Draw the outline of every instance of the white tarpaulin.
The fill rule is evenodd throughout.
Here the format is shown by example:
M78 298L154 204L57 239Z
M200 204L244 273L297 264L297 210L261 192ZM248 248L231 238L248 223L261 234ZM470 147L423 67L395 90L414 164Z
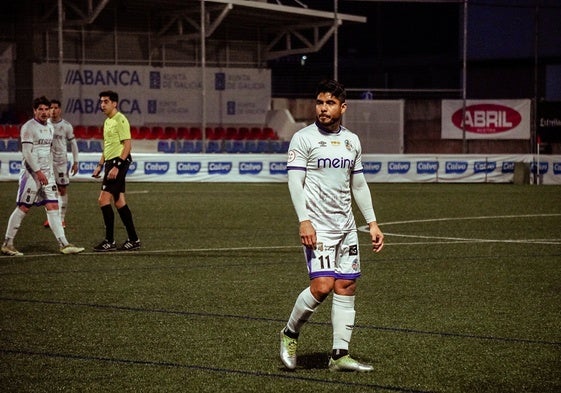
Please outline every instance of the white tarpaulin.
M403 153L404 147L404 100L347 100L348 106L343 119L343 125L358 135L361 141L362 149L363 152L383 154L399 154Z
M452 183L508 183L514 180L515 163L524 162L532 173L539 174L542 184L561 184L561 156L539 156L539 168L536 156L526 155L378 155L365 154L363 158L364 173L368 182L391 183L409 182ZM133 160L128 177L129 181L171 182L287 182L286 154L133 154ZM21 153L0 153L0 181L17 180L21 166ZM94 181L91 177L100 157L100 153L81 153L80 157L79 172L72 180L83 180Z

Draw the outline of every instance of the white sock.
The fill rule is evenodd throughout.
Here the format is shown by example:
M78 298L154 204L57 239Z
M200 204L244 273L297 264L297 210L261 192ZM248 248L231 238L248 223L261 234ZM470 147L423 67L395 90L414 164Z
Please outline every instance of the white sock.
M59 210L46 210L47 217L49 224L49 226L55 237L61 246L63 247L69 244L65 236L64 230L62 226L62 223Z
M61 221L64 221L67 210L68 202L68 195L59 195L59 208L61 219Z
M321 303L316 300L312 294L310 288L308 287L299 294L288 321L287 327L290 331L295 333L299 333L302 327L309 319L315 310Z
M348 350L354 325L356 312L354 308L355 296L346 296L335 294L334 293L333 298L331 315L333 330L333 349L341 349Z
M13 241L18 231L22 221L27 214L17 207L16 207L12 213L9 218L8 225L6 230L5 239L5 245L13 245Z

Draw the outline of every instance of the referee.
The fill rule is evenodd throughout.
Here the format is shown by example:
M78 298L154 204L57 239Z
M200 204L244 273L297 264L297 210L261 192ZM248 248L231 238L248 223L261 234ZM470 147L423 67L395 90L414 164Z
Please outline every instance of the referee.
M107 117L104 123L103 135L104 139L103 152L98 164L93 173L93 178L99 178L101 170L104 169L104 173L101 190L98 200L105 226L105 239L92 249L98 252L106 252L118 250L123 251L130 251L140 249L141 243L135 229L132 213L127 205L125 197L126 179L127 172L131 162L131 140L130 125L127 118L118 110L118 94L113 91L103 91L99 95L101 109ZM114 224L115 218L112 201L126 229L128 238L121 246L117 247L114 236Z

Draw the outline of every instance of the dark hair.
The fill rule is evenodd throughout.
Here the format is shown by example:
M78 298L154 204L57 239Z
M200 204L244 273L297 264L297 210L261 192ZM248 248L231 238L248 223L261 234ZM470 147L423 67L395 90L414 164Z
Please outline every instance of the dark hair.
M331 93L335 97L341 101L341 103L345 102L346 98L346 93L344 85L335 80L329 79L325 79L320 82L317 87L315 96L321 93Z
M51 105L54 104L58 105L60 107L62 106L60 101L57 99L51 99L50 102Z
M114 91L109 90L107 91L103 91L99 93L99 98L103 97L107 97L113 102L118 102L119 100L118 93L114 92Z
M50 102L48 98L44 96L40 96L42 97L35 98L33 101L33 109L37 110L39 106L42 105L50 106Z

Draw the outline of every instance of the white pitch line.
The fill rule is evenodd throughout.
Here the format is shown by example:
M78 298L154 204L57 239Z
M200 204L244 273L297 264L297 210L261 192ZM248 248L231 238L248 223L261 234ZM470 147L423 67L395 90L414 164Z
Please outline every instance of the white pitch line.
M437 222L443 221L470 220L502 219L513 218L524 218L547 217L552 217L561 216L561 213L552 213L550 214L537 214L515 215L488 216L461 217L455 217L435 218L431 219L415 220L397 221L391 222L379 223L380 226L395 225L414 223Z
M395 233L384 232L384 235L408 238L413 238L433 240L441 240L433 242L434 244L441 243L514 243L550 245L557 245L561 244L561 239L484 239L472 238L450 237L446 237L419 235L410 235ZM417 223L424 223L450 221L469 220L507 219L512 218L525 218L548 217L556 217L561 216L559 213L552 213L550 214L536 214L514 215L486 216L464 217L451 217L415 220L398 221L382 223L379 223L380 226L395 225ZM432 244L428 242L415 242L413 243L401 243L387 244L385 245L419 244ZM359 226L358 231L369 233L367 226Z
M386 232L385 235L392 236L411 238L428 239L434 239L466 243L525 243L523 244L531 243L535 244L556 245L561 244L561 239L487 239L469 238L447 237L432 236L416 235L410 235L391 233Z
M561 244L561 239L483 239L469 238L443 237L420 235L410 235L384 232L386 235L407 238L416 238L436 241L403 242L391 243L387 242L384 246L396 246L407 245L464 243L520 243L529 244L556 245ZM291 245L289 246L254 246L240 247L218 248L197 248L154 250L145 250L133 251L132 253L146 254L188 252L208 252L241 251L279 249L292 249L301 248L301 245ZM543 217L561 216L561 214L552 214L505 215L501 216L490 216L447 218L442 218L418 220L398 221L378 224L381 225L394 225L410 223L433 222L443 221L485 219L506 218ZM16 260L26 258L34 258L48 256L62 256L62 254L56 253L46 253L44 254L28 254L18 257L4 257ZM85 251L81 255L99 255L104 253ZM362 226L357 229L362 232L368 233L367 226ZM147 193L150 191L137 191L137 193ZM370 244L359 244L365 247L370 246ZM110 255L116 255L113 253L107 253Z

